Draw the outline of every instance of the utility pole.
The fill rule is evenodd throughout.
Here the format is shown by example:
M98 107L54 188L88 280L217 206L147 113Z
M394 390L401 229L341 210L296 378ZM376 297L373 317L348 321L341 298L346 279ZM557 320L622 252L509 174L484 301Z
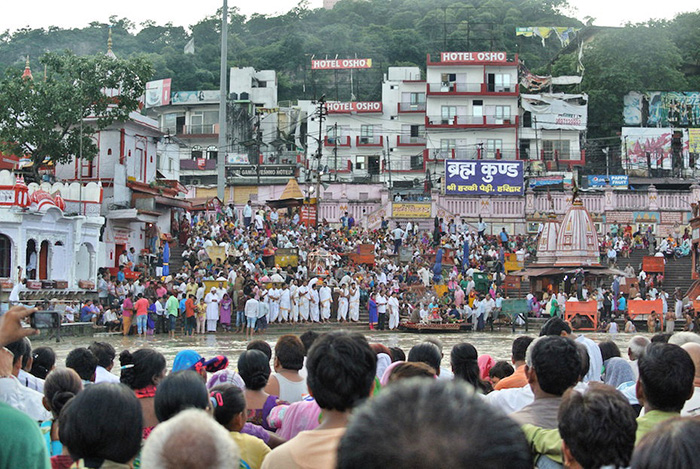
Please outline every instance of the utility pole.
M323 95L318 101L318 108L317 112L319 123L319 131L318 146L316 170L316 188L315 192L316 200L316 212L315 216L316 226L318 226L319 219L320 203L321 168L321 165L323 153L323 122L327 112L325 105L326 104L325 95ZM337 126L335 126L336 132L334 136L337 146Z
M335 177L335 181L339 180L338 179L338 165L337 167L338 159L338 149L337 128L337 121L334 125L334 134L336 137L334 143L334 161Z
M227 19L228 11L227 0L223 0L223 4L221 24L221 44L220 87L219 120L219 131L217 161L217 196L222 204L226 204L225 195L226 180L225 173L226 154L227 118L226 114L227 106L227 44L228 28Z
M261 160L261 155L262 135L260 113L259 109L256 108L255 113L256 111L256 157L257 163L256 167L257 185L260 186L260 167L262 163Z
M392 177L391 172L391 152L390 143L388 137L385 137L386 145L386 158L388 177L389 194L392 195L393 191Z

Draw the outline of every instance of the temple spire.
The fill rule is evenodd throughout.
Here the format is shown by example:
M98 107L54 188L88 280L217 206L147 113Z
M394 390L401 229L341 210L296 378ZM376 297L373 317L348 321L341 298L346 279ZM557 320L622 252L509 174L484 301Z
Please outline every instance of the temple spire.
M112 50L113 43L112 30L112 26L110 25L109 27L108 34L107 51L106 56L112 58L116 58L116 56Z
M33 76L30 67L29 55L28 57L27 55L25 65L25 69L22 75L22 79L25 80L33 80Z

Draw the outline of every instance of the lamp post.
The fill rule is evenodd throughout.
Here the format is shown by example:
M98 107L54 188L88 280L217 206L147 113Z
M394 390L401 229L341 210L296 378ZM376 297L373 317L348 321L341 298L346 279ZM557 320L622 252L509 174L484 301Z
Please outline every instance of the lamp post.
M227 0L223 0L223 6L221 24L221 44L220 87L219 120L219 131L217 161L217 195L222 204L226 204L225 195L226 180L225 176L226 151L227 118L226 113L227 108L226 103L227 94L226 90L227 86L227 42L228 28L227 19L228 11Z

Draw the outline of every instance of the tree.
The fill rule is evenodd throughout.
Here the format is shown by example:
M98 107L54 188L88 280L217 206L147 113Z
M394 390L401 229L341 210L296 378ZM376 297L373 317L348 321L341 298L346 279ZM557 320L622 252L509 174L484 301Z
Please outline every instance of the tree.
M47 53L39 61L47 70L46 77L37 77L33 80L22 78L21 70L9 69L0 82L0 150L7 153L29 156L33 163L34 176L38 177L38 169L43 162L66 163L78 155L90 160L96 156L98 149L93 139L94 133L107 127L116 121L125 121L131 112L137 109L147 81L152 76L152 66L144 58L126 59L111 58L103 55L78 57L67 51L66 53Z

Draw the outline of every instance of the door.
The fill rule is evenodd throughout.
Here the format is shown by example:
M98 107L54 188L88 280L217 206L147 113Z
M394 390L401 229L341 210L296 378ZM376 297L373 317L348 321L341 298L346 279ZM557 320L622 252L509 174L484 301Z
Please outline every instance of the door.
M119 267L119 257L120 257L122 253L126 251L126 245L124 244L116 244L115 247L115 252L114 267Z
M368 159L368 173L371 175L378 175L380 171L380 169L379 156L375 155L373 156L369 156Z
M48 241L44 240L40 246L38 269L39 273L39 280L48 280L49 264L49 257L50 245Z

